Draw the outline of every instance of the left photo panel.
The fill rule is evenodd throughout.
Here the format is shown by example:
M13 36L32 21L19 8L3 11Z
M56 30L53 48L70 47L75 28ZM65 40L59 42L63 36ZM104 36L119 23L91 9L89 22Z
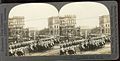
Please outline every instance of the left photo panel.
M29 3L27 4L23 4L13 7L10 12L9 15L8 26L9 36L8 40L9 38L9 56L44 56L55 55L59 55L59 51L58 49L59 47L57 46L58 42L58 39L56 38L54 38L49 35L48 24L48 17L55 16L59 15L58 14L58 10L53 6L49 4L43 3ZM51 53L52 52L54 53Z

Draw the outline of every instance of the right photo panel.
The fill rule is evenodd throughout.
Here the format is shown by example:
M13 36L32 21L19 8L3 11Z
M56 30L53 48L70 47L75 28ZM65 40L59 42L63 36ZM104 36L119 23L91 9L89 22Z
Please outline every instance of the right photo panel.
M60 42L61 40L60 47L60 55L83 55L100 54L111 54L111 43L110 39L111 35L110 22L110 17L108 9L103 4L94 2L74 2L76 3L71 3L64 5L61 9L59 13L59 20L61 21L60 28L60 35L61 37ZM53 25L55 25L54 23Z

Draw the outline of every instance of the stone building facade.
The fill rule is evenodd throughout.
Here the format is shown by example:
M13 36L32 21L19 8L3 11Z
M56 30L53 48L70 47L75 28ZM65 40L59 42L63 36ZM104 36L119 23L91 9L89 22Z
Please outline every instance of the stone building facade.
M22 37L23 31L24 21L24 17L22 16L14 16L8 19L8 30L9 36L9 40L15 40L23 38Z
M48 22L49 33L50 32L49 34L55 36L70 36L68 37L74 36L75 32L76 16L74 15L67 15L63 16L59 16L53 17L49 17Z
M106 35L110 35L111 34L110 23L110 16L108 15L102 15L104 16L100 16L99 19L100 22L99 22L101 33L102 34Z

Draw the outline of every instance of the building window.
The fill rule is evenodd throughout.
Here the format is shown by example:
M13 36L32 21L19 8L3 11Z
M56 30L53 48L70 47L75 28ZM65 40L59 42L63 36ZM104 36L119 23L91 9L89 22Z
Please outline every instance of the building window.
M106 26L107 28L107 23Z
M106 33L108 33L107 27L106 29Z
M102 29L102 33L104 33L104 29Z
M109 25L108 23L108 27L111 27Z
M51 34L53 34L53 31L51 31Z
M108 32L109 33L110 33L109 30L110 31L108 27Z

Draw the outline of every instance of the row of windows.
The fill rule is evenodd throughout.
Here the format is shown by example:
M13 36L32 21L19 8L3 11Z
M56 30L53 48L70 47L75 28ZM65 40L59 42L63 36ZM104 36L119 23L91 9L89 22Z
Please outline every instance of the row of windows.
M110 28L107 28L102 31L105 33L110 33L111 29L110 31Z
M105 27L110 27L110 24L105 24Z
M52 29L53 28L59 28L59 25L54 25L53 27L51 26L48 27Z
M55 35L59 35L59 30L52 30L50 33L50 34Z
M59 26L54 26L54 28L59 28Z
M64 21L66 20L62 20L61 23L75 23L75 20L71 19L68 20Z

